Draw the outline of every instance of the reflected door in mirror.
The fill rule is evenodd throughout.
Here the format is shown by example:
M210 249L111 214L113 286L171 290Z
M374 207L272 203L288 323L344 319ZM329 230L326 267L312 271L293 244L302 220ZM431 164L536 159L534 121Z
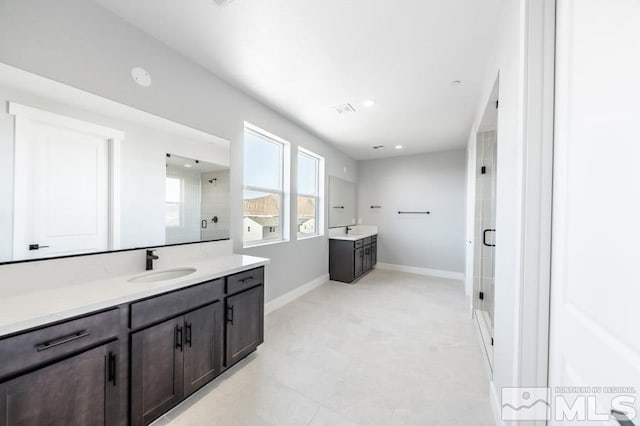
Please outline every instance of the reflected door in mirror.
M109 140L87 129L74 126L71 121L56 125L17 116L16 123L14 249L14 259L24 259L55 256L90 252L109 250Z

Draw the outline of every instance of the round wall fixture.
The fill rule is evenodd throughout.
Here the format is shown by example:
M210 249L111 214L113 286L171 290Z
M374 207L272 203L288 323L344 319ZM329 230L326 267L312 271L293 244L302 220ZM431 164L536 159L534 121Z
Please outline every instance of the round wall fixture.
M131 75L134 81L138 84L143 87L149 87L152 83L150 75L145 69L138 67L134 67L131 71Z

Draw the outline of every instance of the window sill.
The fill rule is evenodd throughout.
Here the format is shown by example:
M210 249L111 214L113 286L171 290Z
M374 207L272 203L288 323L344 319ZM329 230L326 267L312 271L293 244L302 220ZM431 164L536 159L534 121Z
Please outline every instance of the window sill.
M249 249L267 246L290 242L289 241L288 239L278 239L280 240L264 241L263 241L255 243L243 244L243 249Z
M314 234L316 235L312 235L300 237L297 238L297 241L309 240L317 238L325 237L325 235L323 234Z

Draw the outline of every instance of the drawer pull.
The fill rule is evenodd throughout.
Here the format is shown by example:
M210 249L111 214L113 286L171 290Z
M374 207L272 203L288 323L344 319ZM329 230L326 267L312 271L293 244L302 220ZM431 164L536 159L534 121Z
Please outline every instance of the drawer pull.
M255 278L252 276L250 276L239 280L240 282L245 283L245 282L253 280Z
M85 330L82 330L71 335L63 337L40 344L36 345L36 350L39 352L46 350L68 343L90 336L90 333Z

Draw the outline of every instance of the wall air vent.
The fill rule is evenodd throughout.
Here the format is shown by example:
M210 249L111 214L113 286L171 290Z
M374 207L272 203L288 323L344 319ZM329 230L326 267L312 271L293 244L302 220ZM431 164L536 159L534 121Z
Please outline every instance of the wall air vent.
M339 115L343 115L356 112L355 108L350 104L346 104L340 105L333 108Z

